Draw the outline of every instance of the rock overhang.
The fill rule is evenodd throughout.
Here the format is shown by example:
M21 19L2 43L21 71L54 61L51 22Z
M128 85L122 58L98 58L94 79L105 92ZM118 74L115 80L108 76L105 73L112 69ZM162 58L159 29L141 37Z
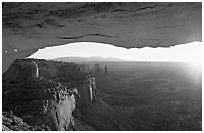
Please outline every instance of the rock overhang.
M99 42L127 48L141 48L146 46L153 47L166 47L194 41L202 41L202 3L183 3L165 3L167 2L159 3L143 3L139 2L133 3L113 3L101 2L93 3L95 2L87 3L44 3L40 2L28 3L3 3L2 8L2 32L3 66L3 71L5 71L15 58L24 58L32 54L41 48L78 42Z

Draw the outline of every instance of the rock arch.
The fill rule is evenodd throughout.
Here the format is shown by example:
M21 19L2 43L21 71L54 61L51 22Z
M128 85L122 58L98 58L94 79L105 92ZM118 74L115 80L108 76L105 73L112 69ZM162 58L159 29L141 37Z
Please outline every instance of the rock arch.
M77 42L98 42L111 44L118 46L129 48L135 47L139 48L147 46L154 47L166 47L194 41L202 41L202 3L165 3L119 3L109 3L105 2L89 3L44 3L40 2L30 3L10 2L2 4L2 25L3 65L3 73L15 58L24 58L32 54L41 48Z

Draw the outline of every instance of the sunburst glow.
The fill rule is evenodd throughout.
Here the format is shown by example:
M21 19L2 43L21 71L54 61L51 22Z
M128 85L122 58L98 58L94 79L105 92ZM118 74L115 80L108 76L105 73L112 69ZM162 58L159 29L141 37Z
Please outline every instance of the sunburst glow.
M118 47L116 47L112 45L97 43L89 42L82 42L78 43L75 43L64 45L52 47L48 47L43 49L38 50L38 51L29 57L30 58L52 59L55 58L60 57L71 56L88 57L93 56L110 57L114 57L132 61L155 61L186 62L190 62L193 66L197 67L197 66L201 65L202 53L202 43L200 42L193 42L185 44L182 44L174 46L167 48L152 48L148 47L142 48L133 48L129 49Z

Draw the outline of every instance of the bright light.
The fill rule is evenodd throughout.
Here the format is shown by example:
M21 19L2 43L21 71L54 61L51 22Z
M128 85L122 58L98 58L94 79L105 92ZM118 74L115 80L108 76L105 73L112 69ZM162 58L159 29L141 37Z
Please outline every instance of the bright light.
M202 63L200 62L189 62L189 67L195 70L195 69L198 70L196 69L201 69L202 65Z
M194 61L188 62L188 66L191 70L196 71L200 71L202 67L202 61L200 60L196 60L198 61L192 60Z
M174 46L167 48L152 48L148 47L142 48L133 48L129 49L118 47L116 47L112 45L97 43L89 42L78 42L80 43L75 43L64 45L52 47L46 47L48 48L38 50L38 51L29 57L30 58L49 59L53 59L53 58L70 56L87 57L94 56L109 57L113 57L134 61L155 61L186 62L190 62L194 65L197 66L201 65L202 53L202 43L200 42L193 42L185 44L182 44Z
M196 61L192 62L188 62L187 67L186 65L187 71L185 72L187 72L189 76L188 76L191 80L194 86L195 85L199 85L200 87L200 83L202 83L201 79L202 81L202 62L201 61L195 62Z

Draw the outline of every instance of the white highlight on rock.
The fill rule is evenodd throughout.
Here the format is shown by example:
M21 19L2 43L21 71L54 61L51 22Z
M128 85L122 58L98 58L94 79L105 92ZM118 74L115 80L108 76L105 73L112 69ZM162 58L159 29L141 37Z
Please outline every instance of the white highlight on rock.
M37 79L39 76L39 69L37 63L34 61L31 62L35 64L36 72L35 71L36 75L35 75Z

